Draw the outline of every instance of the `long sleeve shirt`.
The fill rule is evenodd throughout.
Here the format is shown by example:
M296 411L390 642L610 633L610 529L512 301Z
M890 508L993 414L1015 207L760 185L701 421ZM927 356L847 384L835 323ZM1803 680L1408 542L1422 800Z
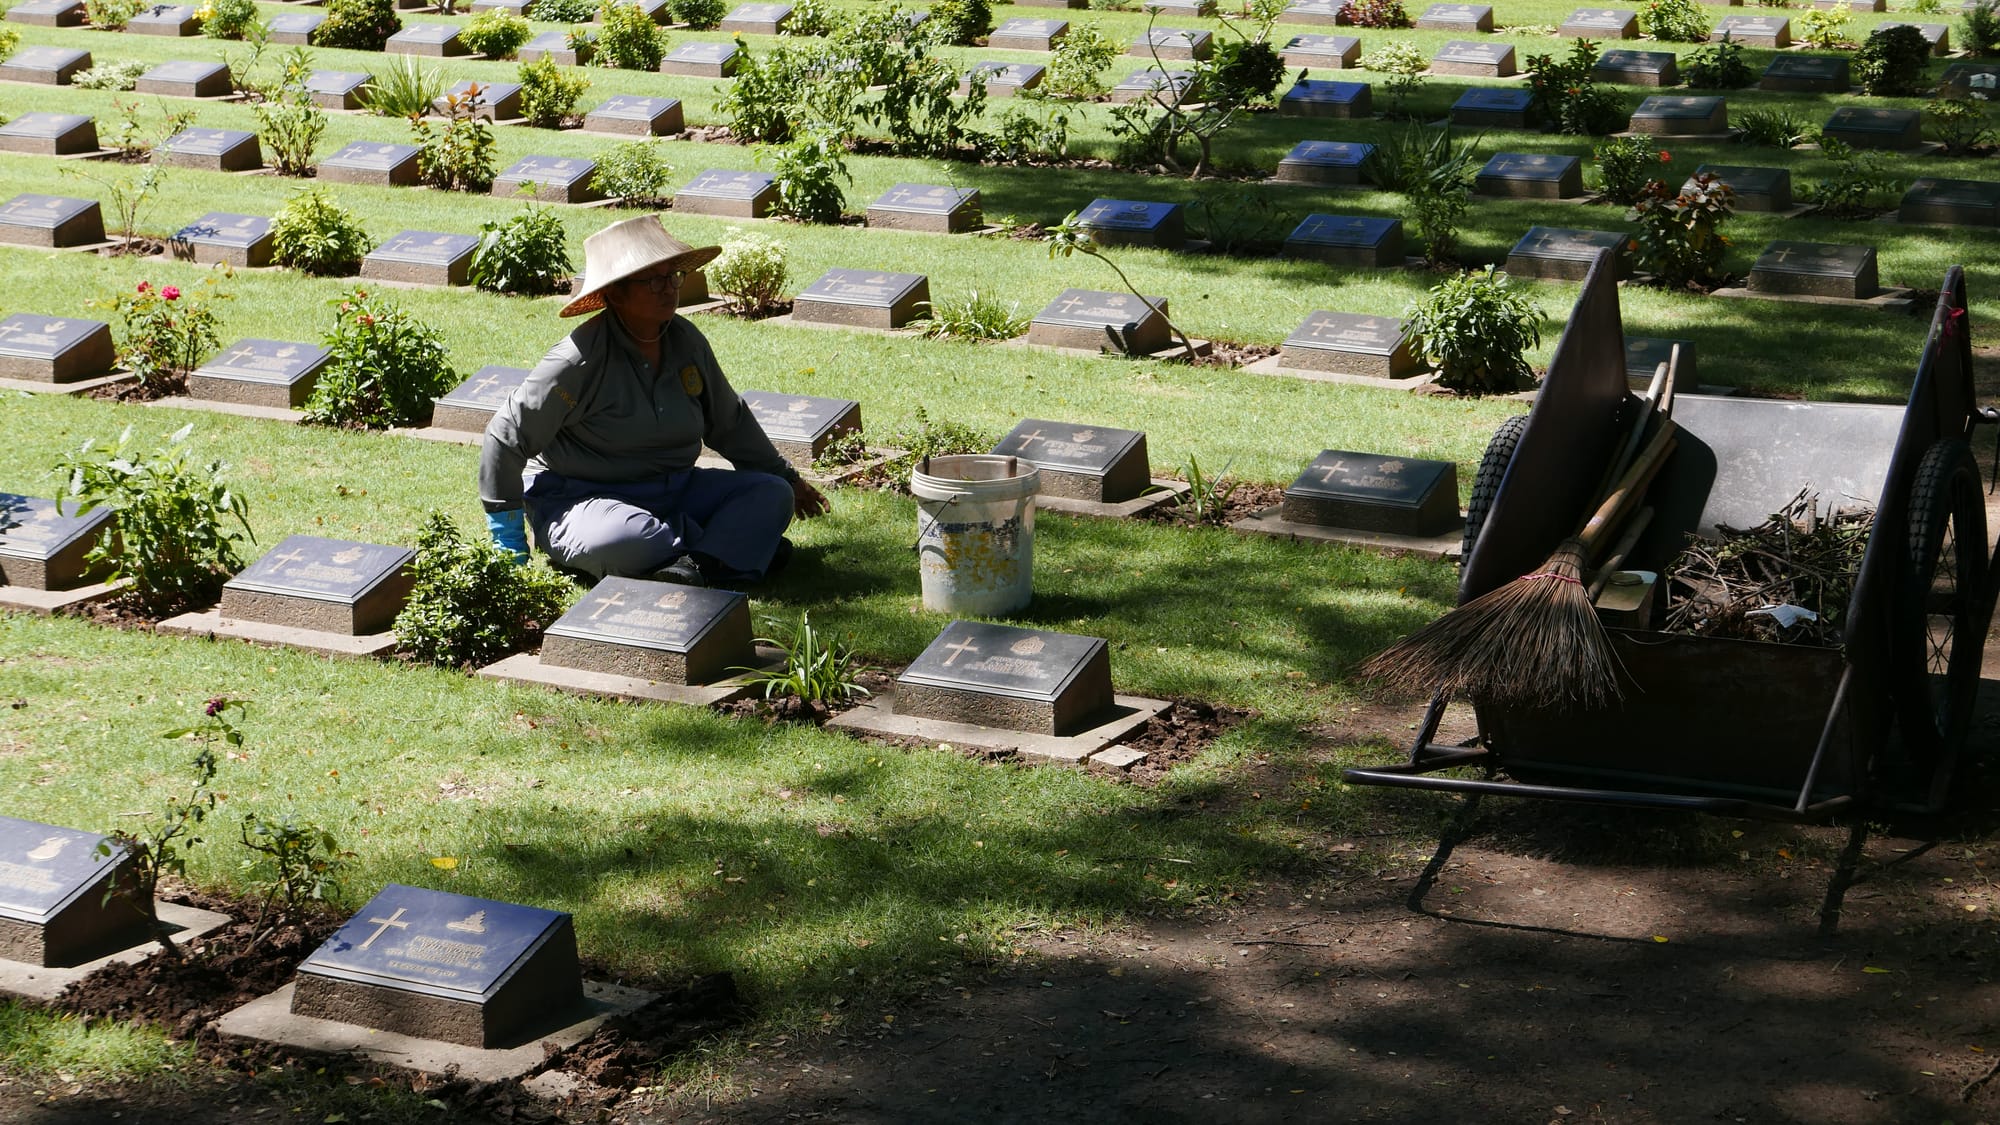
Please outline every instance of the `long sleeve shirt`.
M661 367L655 370L613 314L604 312L584 323L551 349L486 428L479 472L480 495L487 512L513 510L522 506L524 470L551 471L571 479L617 484L661 477L693 466L705 443L737 467L796 479L796 471L780 456L746 404L738 396L724 376L706 339L687 319L675 316L666 329Z

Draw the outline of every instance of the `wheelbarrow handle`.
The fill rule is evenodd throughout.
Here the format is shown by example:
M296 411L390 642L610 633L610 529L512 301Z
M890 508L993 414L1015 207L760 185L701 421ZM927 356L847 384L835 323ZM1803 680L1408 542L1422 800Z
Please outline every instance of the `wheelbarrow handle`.
M1621 523L1627 512L1643 498L1653 479L1677 444L1678 425L1670 419L1663 418L1648 444L1593 515L1586 522L1578 535L1587 557L1594 552L1596 544Z

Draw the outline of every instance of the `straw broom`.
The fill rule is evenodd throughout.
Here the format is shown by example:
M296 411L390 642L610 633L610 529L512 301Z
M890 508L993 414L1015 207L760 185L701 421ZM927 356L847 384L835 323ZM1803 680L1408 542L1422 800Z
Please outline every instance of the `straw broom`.
M1573 706L1588 709L1606 706L1620 698L1620 665L1582 579L1588 560L1637 505L1678 441L1673 420L1649 412L1648 419L1656 418L1658 427L1597 509L1575 535L1564 541L1540 568L1455 609L1371 659L1362 669L1367 676L1504 706L1534 708Z

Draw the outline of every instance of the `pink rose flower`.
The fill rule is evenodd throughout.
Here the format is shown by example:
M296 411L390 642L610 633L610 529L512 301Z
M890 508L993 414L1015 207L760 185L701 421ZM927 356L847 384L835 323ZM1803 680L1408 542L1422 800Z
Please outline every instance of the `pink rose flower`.
M142 295L148 293L151 289L150 282L142 280L137 286L136 292Z
M167 285L161 290L161 294L164 299L171 301L178 299L181 293L178 287L171 285Z

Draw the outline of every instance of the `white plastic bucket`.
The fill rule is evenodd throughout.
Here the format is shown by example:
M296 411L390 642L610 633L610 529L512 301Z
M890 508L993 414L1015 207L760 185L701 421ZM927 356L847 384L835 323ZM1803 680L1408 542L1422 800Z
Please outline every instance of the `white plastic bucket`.
M917 542L923 605L933 611L982 616L1004 615L1025 608L1031 600L1035 497L1039 487L1038 469L1016 458L992 455L956 455L927 458L912 471L911 490L919 503Z

